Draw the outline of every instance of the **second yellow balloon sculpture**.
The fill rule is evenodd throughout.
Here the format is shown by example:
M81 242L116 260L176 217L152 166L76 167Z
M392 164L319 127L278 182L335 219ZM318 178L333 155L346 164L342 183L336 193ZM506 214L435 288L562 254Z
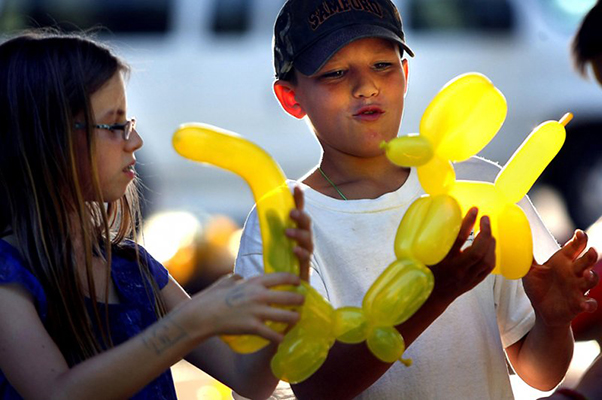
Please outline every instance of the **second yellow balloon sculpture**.
M495 135L505 120L507 108L505 98L485 76L475 73L470 73L458 77L445 86L432 101L422 117L419 136L415 134L397 138L383 145L390 160L399 166L416 166L420 182L426 193L433 195L447 194L457 199L464 213L473 206L478 207L481 215L488 215L491 220L492 232L496 240L496 266L493 273L500 274L509 279L519 279L527 273L532 263L533 254L531 230L526 216L516 203L525 196L536 180L563 145L566 135L565 126L572 116L568 114L560 121L548 121L535 128L499 173L494 183L466 181L457 181L452 163L465 160L479 152Z

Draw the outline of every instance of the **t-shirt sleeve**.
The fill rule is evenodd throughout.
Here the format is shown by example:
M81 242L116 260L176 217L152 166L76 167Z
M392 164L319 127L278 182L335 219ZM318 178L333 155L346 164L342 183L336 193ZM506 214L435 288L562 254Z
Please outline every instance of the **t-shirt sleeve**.
M17 251L4 242L0 243L0 285L7 284L15 284L19 285L32 295L37 310L41 320L45 321L47 314L47 300L43 288L41 284L28 269L26 269Z
M264 273L262 241L256 206L254 207L248 216L243 228L238 254L236 258L234 272L245 278L259 275Z
M245 222L241 238L239 250L235 263L234 272L245 278L259 275L264 273L263 258L263 251L261 233L256 209L255 206L248 216ZM310 265L310 283L324 298L329 299L325 285L317 267L316 254L312 254Z
M528 333L535 323L535 315L529 299L526 294L522 284L522 280L509 280L500 275L495 275L494 292L496 305L497 319L503 347L506 348L515 343Z
M155 259L141 246L139 246L140 250L140 254L141 258L144 258L146 265L148 265L149 270L154 279L157 284L159 289L163 289L167 285L169 278L169 273L167 269L159 262Z

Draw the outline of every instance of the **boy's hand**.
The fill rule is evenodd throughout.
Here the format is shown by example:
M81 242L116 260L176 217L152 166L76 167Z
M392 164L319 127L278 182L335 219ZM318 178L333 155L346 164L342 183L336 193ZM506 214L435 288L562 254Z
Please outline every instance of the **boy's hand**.
M539 265L534 261L529 273L523 279L523 285L536 313L547 326L567 326L575 316L584 311L589 312L595 311L597 307L596 300L588 297L586 293L598 283L599 277L592 269L597 259L597 253L592 247L583 255L579 256L587 246L587 236L582 230L576 230L574 236L543 265Z
M456 240L447 256L439 263L430 267L435 277L434 293L438 298L443 299L450 303L457 297L473 288L485 278L495 267L495 240L492 236L489 217L484 215L480 220L480 231L471 245L463 250L462 248L473 229L479 209L472 207L464 218Z
M294 198L296 205L296 209L292 210L290 214L291 219L296 222L298 228L290 228L286 230L286 236L296 241L297 245L293 250L300 263L300 278L305 281L309 281L309 268L311 255L313 252L313 241L311 229L311 220L308 214L303 211L304 207L304 199L302 190L298 186L294 188Z

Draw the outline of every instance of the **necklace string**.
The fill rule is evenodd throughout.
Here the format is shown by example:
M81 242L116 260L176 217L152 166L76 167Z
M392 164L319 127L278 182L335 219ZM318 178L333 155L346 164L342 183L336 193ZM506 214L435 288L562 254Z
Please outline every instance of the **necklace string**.
M343 200L348 200L339 189L324 172L321 168L322 167L318 167L318 169L321 174L329 184L333 187Z

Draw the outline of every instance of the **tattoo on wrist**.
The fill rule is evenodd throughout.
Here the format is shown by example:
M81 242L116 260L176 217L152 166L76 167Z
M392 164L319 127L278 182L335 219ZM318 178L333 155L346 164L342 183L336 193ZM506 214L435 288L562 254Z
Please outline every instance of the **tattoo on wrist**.
M143 336L143 340L144 344L158 355L162 354L164 351L178 342L182 339L188 336L185 330L177 324L172 321L169 317L165 317L162 324L158 326L150 328Z

